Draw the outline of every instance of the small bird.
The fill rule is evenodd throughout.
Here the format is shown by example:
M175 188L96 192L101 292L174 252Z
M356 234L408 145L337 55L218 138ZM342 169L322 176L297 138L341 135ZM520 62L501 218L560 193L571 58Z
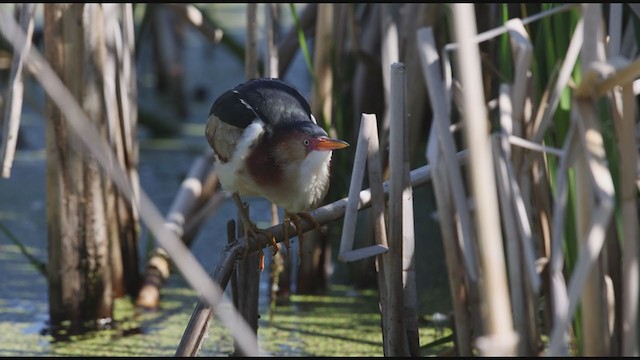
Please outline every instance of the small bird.
M216 168L222 188L232 193L244 224L250 233L263 232L249 218L239 196L260 196L268 199L284 209L287 220L297 221L310 210L318 206L328 191L331 151L348 147L348 143L341 140L329 138L327 132L318 125L305 98L292 86L281 80L273 78L261 78L247 81L224 93L216 99L211 108L205 131L206 137L215 154ZM300 226L296 227L301 242ZM274 240L274 251L278 250Z

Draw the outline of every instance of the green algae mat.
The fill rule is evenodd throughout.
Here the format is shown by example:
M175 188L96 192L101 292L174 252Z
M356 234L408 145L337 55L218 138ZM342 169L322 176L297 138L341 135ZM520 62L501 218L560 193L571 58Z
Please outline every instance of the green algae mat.
M136 311L129 299L121 299L116 302L114 326L110 329L72 337L65 341L56 341L46 332L47 304L35 302L25 302L13 304L0 304L5 319L10 311L12 321L0 322L0 356L173 356L197 300L195 293L185 285L181 279L173 276L162 292L161 308L156 311ZM259 322L258 337L264 355L281 356L383 356L382 340L376 290L354 290L348 286L333 285L326 295L292 295L289 304L276 307L270 321L268 312L262 310ZM199 356L229 356L233 351L233 338L220 322L214 319ZM420 344L424 347L423 356L435 355L452 347L449 328L438 329L423 321L420 327ZM444 344L437 346L424 346L439 339L445 339ZM266 309L268 305L261 302L261 308Z

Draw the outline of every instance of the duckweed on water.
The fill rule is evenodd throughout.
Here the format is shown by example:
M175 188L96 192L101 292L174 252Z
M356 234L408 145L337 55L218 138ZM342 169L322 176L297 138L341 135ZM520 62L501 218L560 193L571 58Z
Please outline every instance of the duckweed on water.
M260 343L265 355L282 356L382 356L383 352L377 303L377 292L368 290L355 292L344 286L333 286L327 295L292 295L290 305L276 307L272 323L267 320L266 312L261 309L258 334ZM117 299L113 328L80 336L72 336L69 341L52 342L52 336L27 331L28 323L16 324L0 323L0 334L5 334L0 342L0 356L151 356L173 356L190 317L197 298L191 289L174 285L163 288L161 310L150 312L141 312L136 310L129 299ZM219 320L214 320L199 355L204 356L227 356L233 352L233 338ZM423 345L436 340L436 330L421 323L419 342ZM450 342L437 348L430 349L422 355L430 355L452 346ZM447 337L451 330L446 329L437 338Z

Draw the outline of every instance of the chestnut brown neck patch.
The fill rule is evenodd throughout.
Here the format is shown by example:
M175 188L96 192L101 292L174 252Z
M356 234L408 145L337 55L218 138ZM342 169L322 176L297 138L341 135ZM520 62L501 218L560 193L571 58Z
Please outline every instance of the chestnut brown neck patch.
M283 181L283 172L280 166L276 160L268 142L259 142L252 150L250 154L246 160L249 171L254 180L258 185L265 186L275 186Z
M307 155L308 150L304 144L304 134L296 130L286 129L269 134L263 137L250 152L246 160L246 164L252 177L257 184L276 188L283 190L287 188L287 183L297 184L299 175L298 171L294 170L304 159Z

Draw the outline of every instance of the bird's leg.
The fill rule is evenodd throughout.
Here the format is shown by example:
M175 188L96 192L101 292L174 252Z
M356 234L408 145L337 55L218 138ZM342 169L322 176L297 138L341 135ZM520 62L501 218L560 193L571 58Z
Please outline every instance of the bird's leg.
M242 202L238 193L233 193L233 198L239 210L239 215L244 225L246 232L251 235L254 240L257 239L257 234L259 233L264 235L271 239L272 244L273 248L273 254L276 254L278 250L277 242L276 242L275 238L271 232L259 228L250 219L245 206ZM262 270L264 262L262 250L260 247L260 255L261 257L260 262L261 266L260 270Z
M303 236L302 225L302 218L310 222L314 225L316 229L320 229L321 225L308 213L304 212L299 212L294 214L286 212L286 220L294 223L299 241L298 252L298 256L300 260L299 264L301 263L302 257ZM288 226L285 226L285 231L287 230ZM285 232L285 236L288 234Z

